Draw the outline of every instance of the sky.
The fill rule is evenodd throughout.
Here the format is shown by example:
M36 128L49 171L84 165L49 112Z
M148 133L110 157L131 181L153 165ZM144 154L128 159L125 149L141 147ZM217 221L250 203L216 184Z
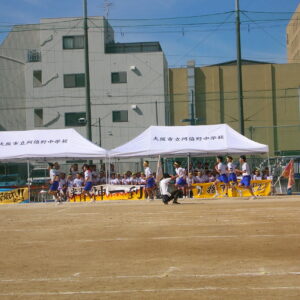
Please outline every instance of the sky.
M235 0L88 0L88 16L102 16L107 13L104 8L104 1L110 2L108 18L115 31L115 42L128 42L159 41L166 56L170 68L185 66L187 61L194 59L198 66L208 65L236 59L235 18ZM242 56L245 59L282 63L287 62L286 53L286 27L290 18L300 2L299 0L240 0ZM39 23L40 18L81 17L83 13L83 0L0 0L0 43L4 39L13 24L32 24Z

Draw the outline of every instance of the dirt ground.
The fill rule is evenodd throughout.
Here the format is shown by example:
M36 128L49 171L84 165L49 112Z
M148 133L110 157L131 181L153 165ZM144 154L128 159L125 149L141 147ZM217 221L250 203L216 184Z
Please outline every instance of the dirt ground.
M237 199L197 200L185 199L181 205L164 205L159 201L119 201L88 203L67 203L56 205L52 203L34 204L0 205L0 299L78 299L82 300L89 299L222 299L300 299L300 196L289 196L255 200Z

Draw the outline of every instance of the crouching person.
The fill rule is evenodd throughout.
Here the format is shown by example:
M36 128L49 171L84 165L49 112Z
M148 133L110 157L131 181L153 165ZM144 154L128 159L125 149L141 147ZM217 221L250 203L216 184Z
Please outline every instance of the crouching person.
M169 186L171 180L175 180L175 178L173 175L172 178L169 174L165 173L163 176L163 178L160 182L159 187L160 185L160 191L162 198L163 203L166 205L172 200L173 200L173 204L181 204L177 202L180 192L181 191L177 189L170 193L168 190L168 186Z

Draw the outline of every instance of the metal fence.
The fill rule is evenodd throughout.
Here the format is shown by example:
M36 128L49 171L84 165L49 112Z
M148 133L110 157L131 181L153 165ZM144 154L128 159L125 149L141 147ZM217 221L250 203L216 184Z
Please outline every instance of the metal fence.
M287 194L287 179L283 178L277 180L280 176L284 168L292 158L294 160L295 178L295 184L293 187L293 193L300 193L300 156L280 156L272 157L269 159L265 157L249 156L248 161L252 170L257 168L263 170L266 168L270 168L270 174L273 178L274 189L275 193ZM104 162L99 160L93 162L96 166L98 170L109 170L109 172L119 173L122 174L128 171L134 173L143 171L143 159L116 159ZM175 160L181 161L183 167L188 168L188 162L190 162L191 167L195 168L206 165L209 169L213 169L216 162L215 157L211 157L201 158L193 157L189 159L185 156L180 158L170 158L162 159L162 163L164 171L170 174L174 174L174 169L173 164ZM23 180L23 182L27 182L27 164L21 164L11 163L3 164L0 164L0 187L1 185L1 175L18 174ZM53 201L53 198L46 193L49 187L48 185L31 186L31 201L37 202L48 201ZM68 162L62 162L60 170L65 173L68 174L72 165L76 161L70 161ZM150 167L155 173L157 166L158 158L149 158ZM30 165L30 170L37 168L47 168L48 164L45 162L40 164L35 163ZM81 166L88 161L77 161L79 167L79 171L81 171ZM238 157L234 157L238 168L240 167L238 164Z

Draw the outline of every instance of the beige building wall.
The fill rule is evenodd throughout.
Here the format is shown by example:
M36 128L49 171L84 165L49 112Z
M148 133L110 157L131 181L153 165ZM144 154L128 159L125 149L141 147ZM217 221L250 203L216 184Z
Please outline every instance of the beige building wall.
M288 25L287 26L286 30L287 38L287 48L288 62L291 63L295 63L300 62L300 4L299 4Z
M182 68L178 69L169 69L169 73L170 103L170 124L183 125L181 120L188 117L188 97L187 74L187 70Z
M244 117L245 135L253 140L269 145L271 154L280 152L289 153L300 152L300 97L299 93L300 81L300 64L284 64L280 65L270 64L243 64L242 69L243 75ZM199 68L195 69L195 90L196 112L195 117L200 118L197 124L211 124L226 123L236 130L239 131L239 106L237 96L237 77L235 65L220 65ZM170 69L170 88L173 125L185 125L179 121L188 117L188 106L187 99L182 103L183 95L187 95L187 76L186 69Z

